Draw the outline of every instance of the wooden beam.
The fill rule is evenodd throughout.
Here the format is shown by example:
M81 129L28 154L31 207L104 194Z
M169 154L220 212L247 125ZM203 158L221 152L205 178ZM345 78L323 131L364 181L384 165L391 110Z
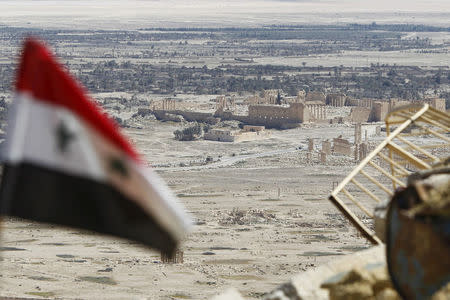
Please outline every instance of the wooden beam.
M396 138L402 142L406 144L413 149L418 151L427 156L436 162L439 162L440 160L439 158L425 150L416 145L404 138L399 135L397 135Z
M401 125L388 135L388 137L384 140L370 153L365 157L355 169L353 169L351 173L339 183L337 187L332 191L331 195L335 196L345 185L349 183L354 176L359 173L360 170L384 148L388 145L388 143L392 141L395 137L397 135L410 125L414 121L423 114L429 107L426 103L422 108L409 119L407 120Z
M399 146L391 141L387 145L387 147L395 153L401 156L408 161L421 169L432 169L430 168L432 167L422 160L416 157L412 154L403 149Z
M393 194L393 192L391 191L378 181L363 170L362 170L359 172L376 185L381 189L386 192L389 196L392 196Z
M376 245L381 245L382 241L364 225L358 217L350 210L347 207L339 197L331 195L329 199L338 209L353 225L363 236L373 244Z
M401 181L393 175L389 174L389 172L388 172L382 168L378 165L371 161L370 160L369 165L373 167L383 174L384 175L389 178L394 182L399 185L403 187L406 187L406 185Z
M363 205L358 201L344 188L343 187L342 191L348 198L349 199L357 206L368 216L372 218L374 217L372 213Z
M380 203L381 201L378 197L366 188L358 181L356 179L352 178L351 182L357 186L360 189L368 195L377 202Z
M407 169L402 166L397 162L385 155L381 152L379 152L378 155L379 156L383 159L388 162L395 167L401 172L398 173L402 173L402 174L407 176L408 175L412 173L407 170Z

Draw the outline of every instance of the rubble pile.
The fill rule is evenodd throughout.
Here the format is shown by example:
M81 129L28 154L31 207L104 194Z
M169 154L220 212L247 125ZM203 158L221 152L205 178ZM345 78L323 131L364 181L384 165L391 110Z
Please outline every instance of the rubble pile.
M392 286L387 270L385 266L379 266L372 269L368 268L362 268L358 267L353 269L346 273L341 273L332 277L321 285L321 287L329 290L329 300L335 300L372 299L401 300L400 296L397 293Z
M257 209L245 210L234 209L223 213L219 212L218 214L219 220L219 224L224 225L232 225L236 224L240 225L263 224L272 223L277 221L275 214L262 210Z

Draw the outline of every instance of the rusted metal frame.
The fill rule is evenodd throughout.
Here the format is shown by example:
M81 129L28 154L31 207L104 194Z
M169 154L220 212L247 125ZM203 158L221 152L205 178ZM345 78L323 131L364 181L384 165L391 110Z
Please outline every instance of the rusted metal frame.
M389 124L392 125L402 124L403 123L407 120L409 119L405 117L405 118L398 120L393 120L389 121Z
M366 156L356 168L352 170L352 171L347 177L343 179L333 191L330 195L335 196L347 184L350 182L353 177L357 175L364 166L372 159L384 148L401 132L406 128L415 120L428 109L428 105L426 103L421 109L408 120L406 120L403 124L396 128L393 132L389 134L387 138L378 145L370 154ZM386 130L389 130L388 126Z
M406 178L411 175L407 175L402 173L398 173L397 175L396 173L396 178L400 178L398 179L404 178Z
M392 141L387 144L388 148L408 161L421 169L431 169L431 166L429 165L424 161L418 158L409 152L403 149L399 146L393 142Z
M414 137L423 135L427 135L430 133L428 133L423 130L419 131L421 132L402 133L402 136L406 137L409 136ZM436 133L445 134L449 131L441 130L435 130ZM414 124L417 125L417 124L418 123Z
M398 118L400 118L400 120L387 120L391 118L391 115L387 119L386 117L386 122L387 128L390 124L391 125L403 124L404 123L411 118L412 115L411 112L414 112L416 107L412 107L406 110L398 111L393 112L392 115ZM388 149L389 163L392 176L398 176L401 174L397 174L395 166L392 162L394 162L392 151ZM395 181L391 180L393 188L393 190L396 190L397 186ZM410 125L408 125L405 129L409 126Z
M450 147L450 143L441 143L443 144L439 144L425 145L421 146L421 148L428 149L443 148Z
M385 119L385 122L390 122L390 121L392 117L402 113L411 113L410 117L408 117L408 119L425 107L427 111L429 107L430 108L429 104L424 103L426 104L413 104L405 106L402 106L394 109L388 113Z
M444 143L440 144L424 145L419 146L423 149L430 149L441 148L450 147L450 143ZM410 149L410 147L404 147L405 150ZM404 134L401 135L405 136Z
M406 139L400 136L402 135L397 135L396 138L402 142L406 144L413 149L418 151L427 156L436 162L440 161L440 159L436 156L432 154L418 146L414 144Z
M393 194L392 192L381 183L371 176L366 172L363 170L361 170L360 173L373 183L378 186L378 187L384 191L390 196L394 195Z
M368 216L372 218L374 217L372 213L370 213L368 209L358 201L344 188L343 187L342 191L347 197L349 199L357 206Z
M429 133L446 141L446 142L450 142L450 138L446 137L446 136L435 131L429 128L425 127L421 125L415 124L417 126L421 128L425 131Z
M410 119L413 114L407 114L407 113L403 111L401 111L397 112L394 116L395 116L399 118L403 118L403 120L401 121L394 120L390 121L390 124L393 124L393 122L398 123L396 122L401 122L401 123L409 119Z
M364 167L370 160L376 156L376 154L386 147L392 139L406 128L429 108L429 104L426 104L391 133L391 132L388 120L389 116L386 119L386 128L387 138L379 145L367 156L360 163L332 192L329 199L357 229L364 237L374 244L382 244L381 240L372 233L370 231L361 221L345 204L337 195ZM392 160L392 150L389 148L389 155ZM393 165L392 168L394 170Z
M448 114L443 112L432 109L430 109L427 113L426 115L433 119L433 120L438 119L443 122L445 126L450 127L450 118Z
M378 245L382 244L381 240L373 233L372 233L370 229L366 227L356 215L350 210L348 208L345 204L338 196L334 195L329 195L329 199L338 209L353 225L362 235L374 245Z
M389 157L385 155L381 152L379 152L378 155L380 157L391 164L392 165L397 169L401 175L403 175L407 176L411 174L409 171L394 160L389 158Z
M396 170L394 164L390 163L391 174L394 176L396 176ZM390 162L394 162L393 155L392 151L388 149L388 157ZM391 180L393 189L394 190L398 189L395 182ZM386 126L389 127L388 123L386 121ZM378 156L381 152L382 154L381 150L378 154ZM405 127L405 129L410 125L408 124L409 125ZM397 133L400 134L401 132ZM403 123L404 124L406 121ZM411 121L410 123L412 123ZM388 130L387 131L388 133Z
M446 126L429 118L425 116L421 116L418 120L418 121L422 121L426 123L430 124L443 130L448 132L449 130L448 126Z
M403 187L406 187L406 185L401 181L393 175L392 175L388 172L382 168L378 165L371 161L370 160L369 165L373 167L383 174L384 175L389 178L394 182L399 185Z
M365 193L368 195L377 202L380 203L381 201L378 197L366 188L358 181L354 178L352 178L351 182L354 184Z
M433 160L429 158L418 158L420 159L424 162L426 163L433 164L434 160ZM403 160L403 157L402 160L397 160L398 163L402 165L404 165L408 163L409 163L411 162L407 160Z

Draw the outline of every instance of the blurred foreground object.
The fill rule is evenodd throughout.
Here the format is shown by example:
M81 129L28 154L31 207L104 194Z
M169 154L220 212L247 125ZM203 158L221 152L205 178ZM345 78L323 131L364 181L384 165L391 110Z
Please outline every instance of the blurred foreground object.
M0 214L92 230L137 241L157 249L170 256L174 253L178 243L184 236L191 225L191 221L163 181L151 170L147 169L129 142L119 133L118 128L85 94L82 88L56 60L43 44L31 38L25 42L16 80L16 97L9 118L7 138L1 157L5 165L0 192Z
M440 167L410 176L407 187L397 192L393 197L388 209L386 227L387 239L386 243L387 263L393 284L404 299L427 299L450 282L450 166L448 162ZM450 299L450 290L440 292L446 294L446 299Z
M385 209L388 201L393 195L397 187L406 188L406 179L411 174L418 171L431 169L433 164L444 162L449 157L450 141L448 134L450 130L450 114L433 109L427 103L422 106L412 105L399 108L389 113L385 120L387 137L369 154L359 164L332 192L329 199L345 216L365 238L374 244L380 244L384 239ZM353 205L364 213L364 219L361 218L351 209ZM377 234L369 228L373 223L375 218L375 227ZM378 204L378 209L374 207Z

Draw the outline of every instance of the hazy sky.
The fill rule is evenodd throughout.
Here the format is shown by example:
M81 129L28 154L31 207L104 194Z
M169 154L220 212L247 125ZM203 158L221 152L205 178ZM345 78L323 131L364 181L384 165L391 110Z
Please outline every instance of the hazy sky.
M73 8L90 7L95 10L99 8L110 10L121 8L128 10L130 8L142 8L149 9L153 7L157 9L166 8L166 9L189 8L212 9L210 8L226 9L224 10L238 8L251 10L261 8L278 10L281 8L301 8L307 11L313 12L317 11L328 12L374 11L400 11L429 12L436 11L440 12L445 11L450 12L450 0L219 0L121 0L113 0L109 1L101 0L79 0L81 1L67 0L0 0L0 6L16 13L28 7L47 7L51 6L56 9ZM87 9L84 13L88 13Z
M196 24L212 24L216 23L228 25L296 23L334 23L379 21L389 23L424 23L444 25L450 26L450 0L219 0L111 0L82 0L78 1L70 0L0 0L0 24L11 25L16 25L25 20L32 26L38 26L52 21L54 26L67 25L76 21L80 22L80 26L88 26L87 22L95 21L99 24L105 24L110 22L108 26L114 26L113 22L131 27L143 22L147 25L168 24L172 23L181 24L191 23ZM372 15L375 12L385 14L381 17ZM439 18L432 14L440 14Z

